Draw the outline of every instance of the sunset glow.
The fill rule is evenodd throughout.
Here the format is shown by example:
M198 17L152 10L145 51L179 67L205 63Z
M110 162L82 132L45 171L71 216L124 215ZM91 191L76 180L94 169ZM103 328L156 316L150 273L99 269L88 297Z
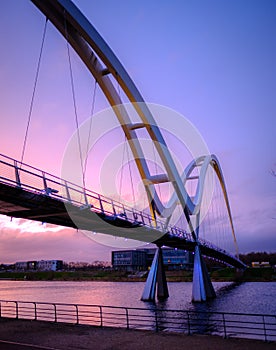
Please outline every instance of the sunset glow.
M223 2L219 1L171 2L140 1L135 3L122 0L116 2L75 0L76 4L108 43L133 79L146 101L165 106L176 111L185 117L199 130L211 153L216 154L222 166L232 210L240 252L276 250L276 223L275 218L276 178L271 174L276 168L275 150L276 110L275 94L276 70L275 60L276 44L276 2L272 0L247 2L241 1ZM14 2L1 2L0 21L1 35L0 94L0 153L20 160L27 122L45 19L29 0ZM62 160L68 143L76 129L66 42L52 25L48 22L43 54L27 141L24 162L61 177ZM1 262L12 262L27 259L60 259L76 261L110 260L110 248L95 242L76 230L35 222L0 216L0 246ZM97 141L89 156L87 171L87 183L90 190L101 191L100 176L102 161L117 151L108 168L112 174L112 180L122 198L131 202L132 191L128 166L122 167L125 137L119 127ZM75 53L71 51L78 117L81 124L89 118L92 110L95 114L109 107L99 87L95 87L95 82ZM178 141L169 135L172 146L184 169L190 160L179 147ZM142 184L131 161L136 197ZM91 131L96 128L96 121L92 119ZM165 199L169 197L167 187L163 194Z

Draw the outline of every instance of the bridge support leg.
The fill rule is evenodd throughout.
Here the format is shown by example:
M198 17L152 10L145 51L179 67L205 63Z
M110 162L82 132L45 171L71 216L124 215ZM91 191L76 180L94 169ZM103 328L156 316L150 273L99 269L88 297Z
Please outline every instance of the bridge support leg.
M206 265L202 257L199 246L197 245L195 246L194 261L193 282L192 297L192 301L195 302L203 302L209 299L217 297L216 296L216 295L208 273Z
M157 285L157 299L165 299L169 296L166 278L163 261L162 248L158 247L155 254L149 273L144 290L142 295L141 300L146 301L155 301L156 287Z

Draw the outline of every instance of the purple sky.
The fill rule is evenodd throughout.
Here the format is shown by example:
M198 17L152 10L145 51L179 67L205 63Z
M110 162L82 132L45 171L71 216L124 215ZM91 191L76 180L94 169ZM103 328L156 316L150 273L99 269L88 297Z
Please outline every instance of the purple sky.
M92 1L76 0L75 2L107 42L133 79L146 101L164 105L177 111L190 120L202 134L211 152L218 156L224 173L231 204L240 252L276 250L276 214L275 210L276 178L269 173L276 168L275 150L276 146L276 25L275 21L276 4L274 0L261 0L153 1ZM44 23L44 17L29 0L19 1L2 1L0 5L0 39L1 45L0 68L0 116L1 120L0 137L1 153L20 160ZM50 23L47 29L45 45L24 162L60 176L61 159L67 143L75 129L66 43ZM73 230L17 222L9 223L9 219L0 217L0 262L11 262L17 260L59 258L69 261L110 260L110 249L93 242ZM94 82L76 56L71 52L79 119L84 120L90 115ZM99 111L108 105L98 90L94 111Z

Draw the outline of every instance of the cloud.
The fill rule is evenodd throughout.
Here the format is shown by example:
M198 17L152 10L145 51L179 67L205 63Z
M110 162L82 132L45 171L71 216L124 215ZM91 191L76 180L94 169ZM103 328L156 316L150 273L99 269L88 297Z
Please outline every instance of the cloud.
M58 232L64 229L60 226L53 225L41 223L34 221L27 220L15 218L11 218L6 216L0 215L0 229L4 228L9 229L13 229L18 230L22 233L29 232L27 233L31 233L52 232Z
M110 261L111 249L103 246L86 237L80 232L73 229L60 227L55 225L41 224L25 220L16 219L12 221L5 217L1 216L0 227L0 249L1 263L13 263L17 261L48 259L60 259L66 261L84 261L91 262L97 260Z

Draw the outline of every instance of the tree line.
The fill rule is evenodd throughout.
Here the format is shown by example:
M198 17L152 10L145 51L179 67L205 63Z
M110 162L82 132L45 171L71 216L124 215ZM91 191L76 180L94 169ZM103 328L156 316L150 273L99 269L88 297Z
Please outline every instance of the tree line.
M276 265L276 253L258 252L249 252L251 253L244 254L240 254L239 256L240 260L244 262L246 265L251 266L252 262L270 262L268 263L272 266Z

